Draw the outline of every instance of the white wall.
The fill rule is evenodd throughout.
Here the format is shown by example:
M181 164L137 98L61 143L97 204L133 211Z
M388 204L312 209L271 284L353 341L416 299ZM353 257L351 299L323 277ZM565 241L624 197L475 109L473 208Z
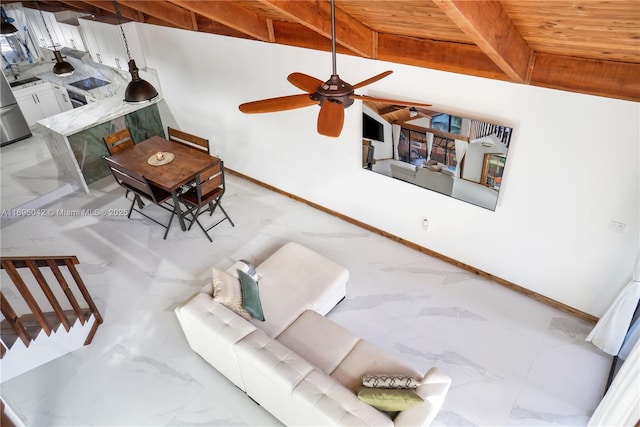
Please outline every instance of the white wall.
M640 242L639 176L640 108L636 103L533 87L339 55L338 71L343 79L353 84L390 68L394 73L357 93L434 103L434 108L511 125L514 129L497 209L493 212L361 169L361 105L359 101L347 110L341 138L333 139L316 134L317 107L260 115L244 115L236 107L243 102L301 92L286 81L287 74L298 70L324 80L331 74L331 57L329 53L152 26L142 25L148 66L157 69L165 99L179 127L187 131L207 136L230 168L559 301L599 317L628 279ZM607 230L610 219L628 224L623 234L616 234ZM422 218L430 218L430 231L422 230Z

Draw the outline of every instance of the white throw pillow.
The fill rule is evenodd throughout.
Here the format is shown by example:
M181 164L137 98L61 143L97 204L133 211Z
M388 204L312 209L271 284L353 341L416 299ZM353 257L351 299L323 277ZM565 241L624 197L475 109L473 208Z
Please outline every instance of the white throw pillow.
M222 304L247 320L251 320L251 315L246 311L242 305L242 295L240 281L231 275L223 271L214 268L212 269L213 283L213 300Z

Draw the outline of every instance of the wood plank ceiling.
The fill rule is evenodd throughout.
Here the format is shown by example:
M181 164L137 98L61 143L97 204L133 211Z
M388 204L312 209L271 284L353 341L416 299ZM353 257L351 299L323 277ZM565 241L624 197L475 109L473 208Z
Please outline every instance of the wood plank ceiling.
M336 0L336 33L339 52L369 58L470 75L627 100L640 101L640 2L636 0L503 0L499 1L439 0ZM327 51L331 50L330 5L329 0L119 0L123 17L145 23ZM43 0L38 3L50 10L68 9L100 15L113 16L115 9L113 1L104 0L62 1ZM22 2L27 7L36 7L34 2Z

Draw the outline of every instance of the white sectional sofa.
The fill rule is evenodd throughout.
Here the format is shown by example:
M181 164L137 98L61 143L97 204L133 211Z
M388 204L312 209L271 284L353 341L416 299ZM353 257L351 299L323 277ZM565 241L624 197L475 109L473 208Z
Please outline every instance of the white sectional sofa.
M425 166L419 167L405 162L395 161L389 165L392 172L392 177L444 194L451 197L455 180L453 173L444 167L440 170L434 170Z
M213 286L210 285L176 308L176 314L190 347L253 399L286 425L329 426L428 426L439 410L450 385L450 378L433 367L424 376L403 362L350 332L324 316L346 295L347 270L338 264L299 244L291 242L283 246L256 268L260 295L265 321L248 320L212 298ZM369 373L388 374L403 374L418 379L420 383L414 391L425 401L398 413L385 413L358 399L356 392L362 385L362 376ZM214 274L230 280L236 273L237 263L225 272L214 270Z

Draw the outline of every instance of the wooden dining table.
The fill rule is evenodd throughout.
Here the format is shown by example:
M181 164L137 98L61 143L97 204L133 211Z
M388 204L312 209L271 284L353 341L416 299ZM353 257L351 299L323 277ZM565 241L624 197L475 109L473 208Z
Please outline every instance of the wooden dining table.
M157 136L142 141L130 148L109 156L109 159L134 172L144 176L149 183L171 193L181 228L184 232L186 228L178 200L178 190L184 185L194 180L197 174L220 162L221 160L200 149L194 148L182 143L173 141ZM169 163L153 166L148 160L159 152L170 153L175 157Z

